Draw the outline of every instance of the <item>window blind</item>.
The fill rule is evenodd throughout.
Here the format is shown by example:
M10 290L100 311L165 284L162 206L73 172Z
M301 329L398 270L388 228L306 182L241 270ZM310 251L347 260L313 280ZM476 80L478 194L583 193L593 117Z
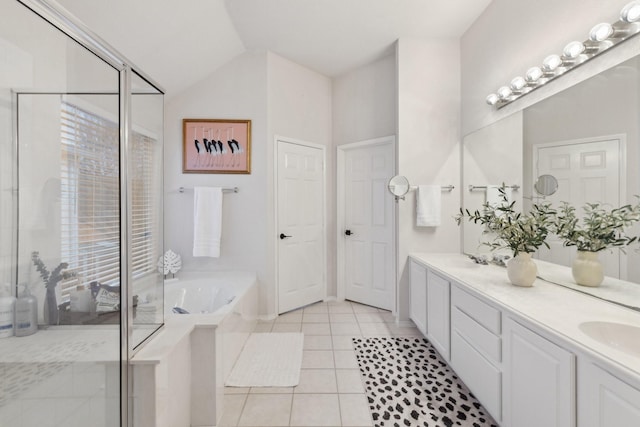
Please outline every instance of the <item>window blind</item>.
M80 283L87 284L96 281L102 284L120 285L120 230L119 129L116 123L64 101L61 105L61 259L69 264L69 270L76 272ZM131 157L134 171L131 181L132 209L132 229L130 238L132 258L132 272L134 277L139 277L154 270L156 257L157 221L154 209L159 192L153 179L158 172L154 158L155 140L147 136L133 132ZM68 293L69 288L78 284L78 280L68 280L61 284L63 297Z

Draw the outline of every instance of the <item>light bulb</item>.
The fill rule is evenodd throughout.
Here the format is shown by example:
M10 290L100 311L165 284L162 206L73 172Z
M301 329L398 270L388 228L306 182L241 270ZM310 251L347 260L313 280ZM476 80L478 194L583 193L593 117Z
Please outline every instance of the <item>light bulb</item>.
M540 67L533 67L528 70L527 71L525 75L526 81L530 83L533 83L537 81L542 77L543 73Z
M554 54L546 57L543 61L542 68L545 72L549 72L553 71L559 67L562 63L562 60L559 55Z
M514 91L519 91L523 89L526 85L526 82L524 78L520 76L518 76L513 79L510 83L510 88Z
M505 86L503 86L498 89L497 93L500 99L504 100L508 98L508 97L512 95L512 91L509 87Z
M589 35L589 40L596 42L601 42L609 38L613 35L614 31L612 25L608 23L600 23L595 26L590 30Z
M578 41L573 41L568 44L564 47L563 53L564 57L571 59L575 59L576 58L585 51L585 47L583 43Z
M640 1L635 0L629 3L622 8L620 15L620 19L625 22L630 23L636 22L636 21L640 20Z
M498 102L499 98L494 92L486 97L486 103L490 105L494 105Z

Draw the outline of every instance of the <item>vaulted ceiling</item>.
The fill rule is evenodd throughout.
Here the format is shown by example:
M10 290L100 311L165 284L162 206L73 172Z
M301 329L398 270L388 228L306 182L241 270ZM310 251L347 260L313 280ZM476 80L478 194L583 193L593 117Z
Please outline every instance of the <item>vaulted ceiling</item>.
M337 76L389 53L395 40L402 37L431 38L459 38L492 0L173 0L57 0L60 4L81 20L99 36L118 50L165 88L169 97L204 78L237 55L247 50L260 49L269 50L330 77Z

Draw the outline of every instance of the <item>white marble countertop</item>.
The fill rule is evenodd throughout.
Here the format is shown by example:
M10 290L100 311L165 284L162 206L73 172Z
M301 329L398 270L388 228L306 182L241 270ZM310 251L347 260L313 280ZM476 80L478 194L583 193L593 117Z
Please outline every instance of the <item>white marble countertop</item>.
M489 300L524 318L540 327L548 330L580 348L598 356L630 373L640 378L640 357L595 340L580 330L579 325L584 322L601 321L620 323L640 327L640 313L537 278L532 287L525 288L512 285L507 278L506 269L492 264L484 265L476 264L466 256L461 254L411 253L411 258L440 273L453 279L457 282Z

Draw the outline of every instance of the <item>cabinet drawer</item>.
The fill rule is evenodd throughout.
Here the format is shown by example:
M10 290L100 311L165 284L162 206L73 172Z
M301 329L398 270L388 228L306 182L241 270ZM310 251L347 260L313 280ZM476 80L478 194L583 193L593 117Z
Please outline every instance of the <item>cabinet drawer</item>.
M501 338L492 333L456 307L453 307L451 315L452 329L458 333L472 346L491 361L498 364L501 360Z
M451 335L451 362L453 367L458 375L496 421L500 423L502 416L502 410L501 405L502 397L501 372L490 363L463 338L458 332L454 330Z
M456 286L452 286L452 302L454 306L490 331L499 336L501 332L501 312L498 310L474 296L460 289Z

